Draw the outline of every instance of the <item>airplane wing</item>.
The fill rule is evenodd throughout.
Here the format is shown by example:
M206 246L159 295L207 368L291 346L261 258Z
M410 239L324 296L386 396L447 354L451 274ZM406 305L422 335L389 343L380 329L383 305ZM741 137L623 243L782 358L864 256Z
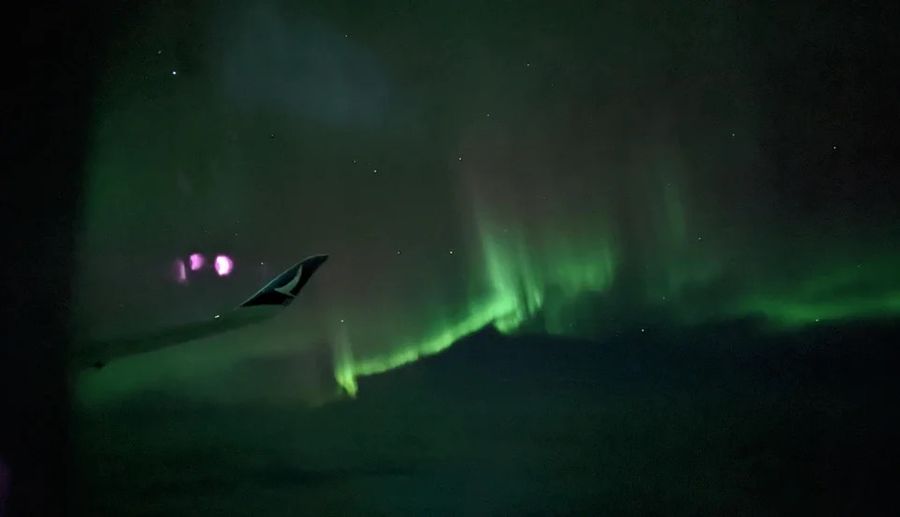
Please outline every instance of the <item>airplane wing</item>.
M315 255L307 258L290 267L269 282L255 293L229 312L217 315L211 320L180 325L141 335L124 337L115 339L82 343L76 347L76 368L101 368L112 360L125 356L143 353L194 340L211 336L265 321L280 313L283 308L291 304L315 272L327 259L328 255Z

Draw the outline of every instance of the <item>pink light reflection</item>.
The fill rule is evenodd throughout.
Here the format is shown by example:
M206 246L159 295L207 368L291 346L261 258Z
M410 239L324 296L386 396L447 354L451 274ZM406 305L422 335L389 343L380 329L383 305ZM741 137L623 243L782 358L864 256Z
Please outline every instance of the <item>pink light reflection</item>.
M234 263L232 259L225 255L218 255L215 260L214 266L216 271L219 276L227 276L232 272Z
M189 256L190 262L190 267L191 271L196 271L203 267L205 260L204 256L198 253L194 253Z
M176 280L180 283L187 283L187 268L185 263L182 259L178 259L175 264L176 272Z

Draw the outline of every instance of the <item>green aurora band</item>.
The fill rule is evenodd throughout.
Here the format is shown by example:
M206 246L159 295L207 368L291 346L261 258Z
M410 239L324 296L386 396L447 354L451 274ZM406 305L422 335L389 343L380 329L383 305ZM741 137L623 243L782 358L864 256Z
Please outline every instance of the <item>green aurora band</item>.
M352 345L343 340L335 377L348 393L356 394L356 377L381 373L442 351L468 334L490 325L505 333L513 333L523 328L530 332L595 337L603 329L577 327L576 314L597 315L607 307L595 302L597 295L612 296L611 304L629 304L608 291L615 285L617 260L612 237L600 234L568 239L560 237L566 230L552 230L529 242L526 230L511 230L509 224L493 223L488 216L477 216L481 259L472 269L483 273L484 295L470 302L467 312L457 318L438 322L422 338L408 340L384 353L354 358ZM874 257L865 264L836 264L775 282L753 277L748 284L735 283L725 292L707 289L728 275L709 258L699 257L655 265L663 272L646 288L633 311L665 311L667 320L682 324L700 324L707 320L759 318L770 331L794 330L808 325L837 323L858 319L892 317L900 314L900 279L896 266L900 257ZM675 189L665 189L666 223L672 225L658 249L668 247L671 258L688 245L680 199L670 193ZM538 328L528 322L540 314ZM699 291L704 298L688 295L689 291ZM582 296L586 294L593 296L586 303ZM544 245L534 245L535 239Z
M298 253L330 253L331 260L313 281L300 309L258 337L243 334L220 347L206 344L194 355L185 351L161 352L159 363L132 361L118 379L96 380L96 393L116 383L125 392L153 384L153 376L227 375L228 368L246 358L325 345L334 350L334 377L347 393L357 393L357 378L384 372L446 349L465 336L492 324L500 331L600 337L613 328L692 324L724 318L761 318L771 331L900 315L900 257L896 221L859 233L869 219L800 217L772 199L766 159L756 134L762 114L747 111L754 96L713 75L709 87L692 80L739 54L733 30L712 31L706 46L721 54L694 62L672 49L686 49L657 38L656 25L627 10L610 14L604 30L568 20L581 34L543 34L563 47L553 52L572 55L572 73L549 65L520 66L524 53L507 49L481 32L481 47L462 36L445 56L443 38L419 41L422 54L405 61L393 54L396 43L360 30L354 38L306 26L282 12L234 37L214 37L203 45L159 49L155 34L169 34L166 14L146 14L146 28L125 34L112 52L96 105L84 199L75 325L86 333L113 333L205 318L249 290ZM181 286L165 275L173 259L194 251L213 253L222 250L236 258L236 273L227 281ZM663 97L642 97L642 85L659 83L663 63L683 64ZM421 69L443 55L447 69L468 71L424 80ZM311 42L295 35L307 35L330 59L293 62ZM602 43L608 68L587 74ZM341 97L335 106L303 103L300 91L314 100ZM438 35L449 26L439 15L425 28ZM240 15L227 23L209 22L214 31L244 23ZM588 106L594 118L576 116ZM539 15L529 24L543 28Z
M528 249L523 236L509 237L508 232L482 231L480 235L484 262L481 269L486 275L486 294L467 305L468 313L457 319L443 322L424 337L404 344L378 356L355 358L352 345L339 337L339 360L335 375L336 380L350 395L356 395L356 377L381 373L444 350L465 336L490 325L505 333L513 332L523 323L540 312L544 306L547 289L551 286L560 290L567 299L586 291L601 291L607 287L612 278L614 267L613 255L609 249L579 249L577 245L558 242L538 253ZM548 329L562 329L565 325L558 315Z

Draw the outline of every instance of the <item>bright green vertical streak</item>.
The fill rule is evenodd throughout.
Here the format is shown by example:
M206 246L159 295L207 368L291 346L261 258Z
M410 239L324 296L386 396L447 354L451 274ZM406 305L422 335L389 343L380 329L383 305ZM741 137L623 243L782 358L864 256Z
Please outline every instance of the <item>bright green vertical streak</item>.
M383 372L440 352L461 338L491 324L504 334L516 330L521 324L544 308L548 289L553 289L566 298L575 296L586 291L599 291L608 287L614 272L614 257L610 246L603 240L580 240L544 235L543 245L529 246L525 232L520 230L499 229L483 219L480 223L479 237L481 245L483 278L482 295L472 302L465 315L453 321L443 321L435 331L418 340L412 340L374 357L353 358L347 340L341 340L335 377L339 384L351 395L357 392L356 378ZM551 324L545 330L552 333L559 324Z

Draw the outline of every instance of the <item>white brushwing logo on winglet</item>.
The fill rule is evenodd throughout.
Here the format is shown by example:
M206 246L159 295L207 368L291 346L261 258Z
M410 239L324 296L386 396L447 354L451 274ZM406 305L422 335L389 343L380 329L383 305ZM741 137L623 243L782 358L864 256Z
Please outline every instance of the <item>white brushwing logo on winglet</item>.
M327 255L310 257L286 270L280 274L242 304L239 306L246 307L264 305L288 305L298 296L303 286L309 278L327 259Z
M295 274L291 280L283 286L275 288L274 291L278 292L289 297L293 298L295 297L294 290L297 286L300 280L303 269L302 264L297 270Z

